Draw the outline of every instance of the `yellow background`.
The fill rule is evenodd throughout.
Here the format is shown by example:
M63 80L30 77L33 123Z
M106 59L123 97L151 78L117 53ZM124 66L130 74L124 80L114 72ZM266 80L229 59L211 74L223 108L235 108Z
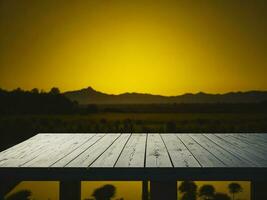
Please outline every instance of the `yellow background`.
M47 90L54 86L59 87L62 91L79 89L90 86L107 93L140 92L168 95L175 95L190 92L200 92L221 93L230 91L249 90L267 90L266 78L267 60L266 52L267 40L267 5L264 0L246 1L183 1L161 0L128 0L52 1L32 0L26 1L14 0L12 1L0 1L0 87L7 89L13 89L19 87L26 89L36 87Z

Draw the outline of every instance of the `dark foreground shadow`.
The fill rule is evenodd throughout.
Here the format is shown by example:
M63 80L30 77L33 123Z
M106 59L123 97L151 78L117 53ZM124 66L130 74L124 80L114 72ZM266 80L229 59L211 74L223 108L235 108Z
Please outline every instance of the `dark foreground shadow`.
M31 191L27 190L22 190L17 192L12 194L6 198L4 199L7 200L31 200L31 193L32 195Z
M199 198L198 197L202 200L236 200L236 195L241 192L242 192L242 188L240 184L234 182L229 184L228 187L229 193L231 194L232 198L227 194L216 192L215 187L212 185L203 185L198 191L197 185L192 181L183 181L179 187L178 190L180 191L181 195L181 200L196 200Z
M116 187L112 185L108 184L107 185L103 185L105 186L99 188L94 191L92 195L95 198L93 199L84 199L87 200L111 200L115 195L116 191ZM120 199L116 199L119 200L123 200L123 198L118 198Z

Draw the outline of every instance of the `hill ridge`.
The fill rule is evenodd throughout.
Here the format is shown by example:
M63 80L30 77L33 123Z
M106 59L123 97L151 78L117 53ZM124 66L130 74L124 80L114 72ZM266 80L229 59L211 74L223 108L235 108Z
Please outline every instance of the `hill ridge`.
M89 87L78 90L70 91L63 93L66 97L81 104L158 104L181 103L256 103L264 101L267 101L267 91L252 90L243 92L241 91L233 92L229 92L221 94L212 94L203 92L193 93L186 93L181 95L171 96L167 96L156 94L143 93L133 92L127 92L119 94L109 94L98 91L93 88L89 86Z

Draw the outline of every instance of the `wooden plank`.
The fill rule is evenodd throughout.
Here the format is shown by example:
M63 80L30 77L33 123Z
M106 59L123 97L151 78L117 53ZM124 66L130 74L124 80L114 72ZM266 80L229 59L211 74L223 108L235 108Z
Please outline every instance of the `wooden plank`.
M121 134L106 134L106 135L81 154L73 160L66 165L66 167L89 167L101 154L105 152L105 150L109 148L113 143L120 135Z
M145 160L146 140L147 135L145 134L132 134L131 137L127 143L120 156L116 164L115 163L115 167L144 167Z
M90 140L95 134L75 134L74 137L71 138L66 142L61 145L59 145L54 148L52 148L44 153L41 154L22 166L23 167L49 167L56 162L73 151L78 148L82 145Z
M24 147L31 143L31 142L36 140L37 139L43 135L40 134L36 134L38 135L35 135L26 140L24 140L24 141L13 146L5 150L0 152L0 156L4 156L8 154L9 153L13 152L15 149L18 150L16 149L20 150Z
M265 139L267 134L147 134L121 134L98 134L94 135L88 134L39 134L31 138L0 153L0 167L62 167L66 166L71 167L151 167L189 167L266 167L267 163Z
M244 160L239 157L237 157L227 151L221 147L214 143L210 140L201 134L190 134L191 137L204 148L209 150L227 166L230 167L246 167L253 166L252 164Z
M51 135L38 140L34 143L32 145L28 145L28 148L22 151L18 151L17 154L12 154L12 156L8 157L6 161L0 163L0 167L19 167L24 164L35 158L37 156L44 152L48 151L49 149L55 147L53 146L57 146L58 142L62 143L66 141L68 138L69 137L64 137L67 135L56 134L55 135Z
M266 163L262 160L254 157L254 155L239 148L234 145L230 144L230 143L223 140L215 135L211 134L203 134L215 143L217 144L228 151L235 155L240 157L241 159L246 160L252 164L256 167L266 166Z
M245 137L245 135L251 137L253 137L253 139L259 141L261 143L265 144L266 146L267 142L267 134L263 134L251 133L243 133L240 135L244 135Z
M267 143L265 143L255 137L252 136L254 135L248 134L230 134L234 137L243 141L244 142L248 142L246 143L251 144L260 148L264 151L267 151L266 148L267 150Z
M180 134L176 136L185 144L188 149L194 156L197 159L201 166L206 167L225 167L225 164L222 162L215 156L207 150L201 146L196 142L187 134Z
M258 152L257 149L253 148L253 145L248 145L245 143L244 143L240 140L234 139L236 138L229 136L231 135L225 134L216 134L216 136L222 138L220 139L224 140L229 143L241 149L245 152L250 153L252 156L253 154L255 159L256 158L260 160L261 159L265 161L266 162L267 162L266 155L263 153Z
M161 136L164 142L165 143L170 156L174 167L200 167L200 165L193 155L191 153L181 141L177 138L176 134L161 134Z
M131 134L122 134L104 153L93 163L92 164L90 167L114 167L115 164L128 140L129 139Z
M80 155L82 153L88 149L99 140L105 136L105 134L96 134L88 141L83 144L78 148L74 150L70 153L60 159L50 166L53 167L64 167L70 162Z
M262 159L267 161L266 154L266 152L267 148L263 149L261 149L260 145L255 145L252 143L245 142L241 139L237 139L237 138L232 135L234 134L216 134L217 136L222 138L223 139L227 140L227 142L229 142L234 145L238 146L240 148L246 150L244 151L248 151L258 157Z
M3 158L12 157L10 156L16 155L19 153L17 152L22 152L29 148L29 146L31 146L37 142L35 141L37 141L43 138L44 137L48 136L48 134L38 134L22 142L7 149L1 152L0 153L0 157Z
M264 142L267 143L267 133L252 133L254 134L250 134L252 135L257 138L258 138Z
M171 162L166 148L163 141L162 140L160 135L158 134L148 134L147 139L146 159L146 167L172 167L172 163Z

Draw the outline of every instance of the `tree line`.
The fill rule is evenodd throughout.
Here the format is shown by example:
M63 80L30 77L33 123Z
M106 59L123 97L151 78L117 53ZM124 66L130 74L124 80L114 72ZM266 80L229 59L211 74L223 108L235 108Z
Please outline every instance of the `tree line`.
M8 115L17 114L67 114L75 112L76 103L71 101L61 94L60 93L59 89L54 87L49 92L39 91L36 87L30 91L25 91L19 88L12 91L8 91L0 89L0 114Z

